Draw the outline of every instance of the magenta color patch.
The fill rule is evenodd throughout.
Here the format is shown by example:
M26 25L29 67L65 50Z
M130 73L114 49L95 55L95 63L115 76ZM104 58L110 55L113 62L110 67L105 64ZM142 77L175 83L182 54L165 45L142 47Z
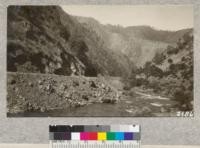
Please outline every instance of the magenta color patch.
M85 132L81 132L80 135L80 139L83 140L89 140L89 133Z

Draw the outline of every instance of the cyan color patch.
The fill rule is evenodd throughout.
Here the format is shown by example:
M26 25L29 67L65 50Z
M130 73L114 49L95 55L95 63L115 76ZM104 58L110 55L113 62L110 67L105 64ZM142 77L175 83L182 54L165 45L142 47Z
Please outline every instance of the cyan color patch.
M116 132L115 135L115 140L124 140L124 132Z

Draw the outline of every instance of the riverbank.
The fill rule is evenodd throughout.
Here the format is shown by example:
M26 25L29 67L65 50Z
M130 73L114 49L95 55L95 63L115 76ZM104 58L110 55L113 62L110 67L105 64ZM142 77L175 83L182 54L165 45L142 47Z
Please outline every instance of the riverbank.
M28 112L35 112L40 113L49 112L55 110L64 110L88 105L96 103L108 103L112 104L116 103L119 99L119 94L110 87L99 79L94 77L90 78L89 77L73 76L62 76L46 74L21 73L11 73L9 72L7 76L7 89L8 93L7 98L7 102L8 114L18 114Z
M95 77L73 76L65 76L45 74L23 73L11 73L9 72L7 76L8 82L7 88L8 92L7 99L8 117L78 117L137 117L176 116L177 108L173 107L177 102L168 98L144 89L138 88L134 88L130 90L123 90L123 84L119 77Z

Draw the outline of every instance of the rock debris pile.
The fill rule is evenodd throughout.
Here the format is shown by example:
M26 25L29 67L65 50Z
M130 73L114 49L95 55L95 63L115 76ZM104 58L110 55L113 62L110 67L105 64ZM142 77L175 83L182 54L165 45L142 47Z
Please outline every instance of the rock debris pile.
M71 108L81 107L87 105L95 103L109 103L114 104L119 100L120 96L117 92L104 82L99 79L95 78L77 77L76 76L72 77L64 76L48 75L34 74L12 73L8 73L8 91L9 91L7 99L8 99L8 103L9 113L28 112L47 112L53 110L63 110Z

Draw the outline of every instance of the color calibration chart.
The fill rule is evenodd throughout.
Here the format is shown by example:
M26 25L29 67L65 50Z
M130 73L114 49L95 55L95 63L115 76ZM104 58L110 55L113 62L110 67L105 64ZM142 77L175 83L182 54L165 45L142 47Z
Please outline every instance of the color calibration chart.
M140 148L141 134L140 126L138 125L53 125L49 126L49 132L50 148Z

